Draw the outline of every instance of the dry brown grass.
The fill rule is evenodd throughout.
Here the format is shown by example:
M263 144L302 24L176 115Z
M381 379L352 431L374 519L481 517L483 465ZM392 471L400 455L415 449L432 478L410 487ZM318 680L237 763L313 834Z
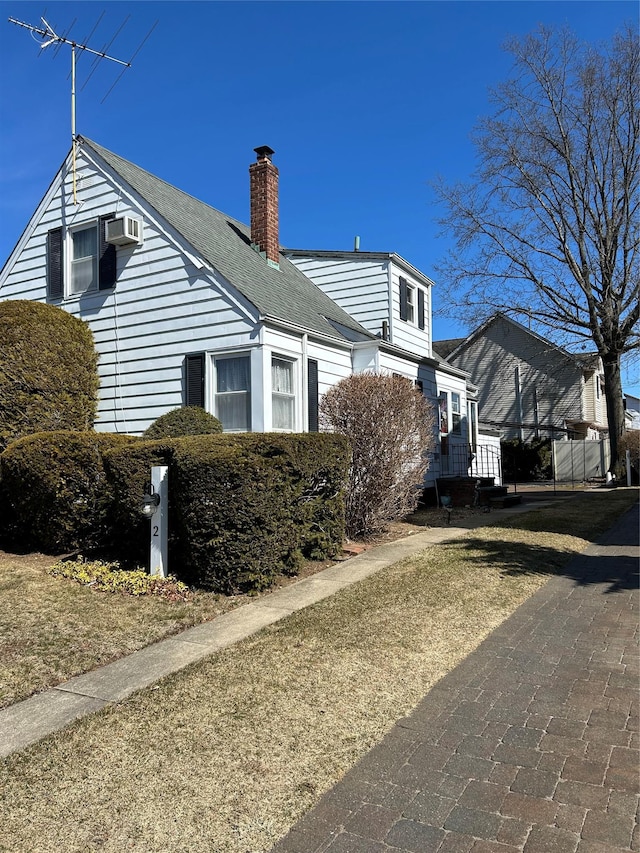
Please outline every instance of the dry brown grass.
M546 580L545 571L558 571L572 555L584 548L587 540L563 533L521 529L513 526L480 528L449 545L432 547L182 672L5 760L0 767L0 788L3 792L0 849L19 853L132 850L141 853L256 853L266 850L327 789L443 676ZM624 507L623 497L605 495L588 507L594 521L605 528ZM565 505L538 514L537 529L556 523ZM518 550L520 570L514 574L510 556ZM496 539L508 546L503 557L492 547Z
M40 554L16 555L0 552L0 596L2 603L0 618L0 708L138 649L164 636L213 617L238 601L226 602L214 595L195 595L192 601L171 603L152 597L138 597L96 592L73 581L50 576L46 571L56 560Z

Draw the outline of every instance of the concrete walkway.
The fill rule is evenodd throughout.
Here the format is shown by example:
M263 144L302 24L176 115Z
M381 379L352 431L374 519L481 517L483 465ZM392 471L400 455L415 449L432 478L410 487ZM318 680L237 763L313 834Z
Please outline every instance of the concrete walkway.
M459 537L471 529L491 523L496 516L502 518L534 508L526 505L489 514L472 515L453 526L429 529L389 544L373 548L344 562L260 598L212 620L184 631L90 672L79 676L0 711L0 759L64 727L76 719L99 710L153 684L162 678L239 641L281 619L379 571L383 568L427 547Z
M455 669L434 686L410 716L399 721L386 738L357 764L273 849L273 853L520 853L607 853L640 850L637 820L640 757L639 740L638 575L638 505L634 506L597 544L590 547L528 600Z

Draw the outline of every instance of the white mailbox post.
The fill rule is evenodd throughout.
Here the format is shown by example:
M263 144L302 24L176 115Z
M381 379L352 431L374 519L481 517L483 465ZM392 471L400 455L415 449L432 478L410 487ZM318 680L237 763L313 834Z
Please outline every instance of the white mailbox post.
M150 574L165 578L168 573L168 466L153 466L151 470L151 480L147 487L147 492L142 499L142 512L151 521L150 538Z

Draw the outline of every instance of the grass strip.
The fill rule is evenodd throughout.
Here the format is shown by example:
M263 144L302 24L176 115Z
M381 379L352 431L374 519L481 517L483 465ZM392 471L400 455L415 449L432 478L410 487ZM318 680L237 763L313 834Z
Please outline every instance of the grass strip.
M518 517L499 526L480 528L449 544L429 548L227 650L189 668L99 714L84 719L0 764L2 799L0 849L27 853L81 851L252 853L269 850L273 843L425 694L428 689L479 644L486 635L588 543L587 537L573 535L572 523L591 536L607 527L638 495L623 491L592 496L568 510L569 503Z

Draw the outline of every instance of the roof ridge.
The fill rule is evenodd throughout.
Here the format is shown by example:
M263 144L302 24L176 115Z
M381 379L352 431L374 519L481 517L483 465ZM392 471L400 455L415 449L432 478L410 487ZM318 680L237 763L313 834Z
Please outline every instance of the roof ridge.
M105 153L111 157L121 161L131 167L147 175L152 179L163 184L172 190L206 207L233 222L244 227L248 227L246 223L238 220L190 193L158 176L146 169L116 153L83 135L78 135L78 139L92 148L101 156Z
M262 318L269 317L293 326L343 341L353 339L353 334L347 339L329 320L339 323L358 335L360 340L371 340L375 337L325 293L280 251L280 267L270 266L266 260L251 244L251 231L249 225L228 215L87 138L79 137L82 143L106 164L194 249L196 253L221 274L246 299L257 309Z

